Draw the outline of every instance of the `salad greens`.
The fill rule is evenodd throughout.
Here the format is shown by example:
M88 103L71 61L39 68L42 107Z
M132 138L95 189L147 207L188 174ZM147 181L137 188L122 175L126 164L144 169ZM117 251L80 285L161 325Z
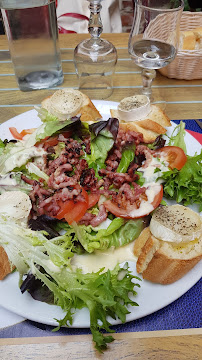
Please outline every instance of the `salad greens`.
M178 202L183 202L186 206L194 203L199 204L199 211L202 211L202 150L199 155L191 156L187 156L187 161L181 170L174 169L164 173L161 178L165 181L164 184L164 195L169 198L174 199Z
M129 243L139 236L143 228L143 223L142 219L130 220L126 221L122 218L115 218L106 229L102 229L98 230L99 229L94 228L90 225L87 226L83 225L78 225L75 221L72 225L75 232L76 237L79 241L85 250L89 253L91 253L96 250L105 250L113 246L115 248L123 246Z
M185 123L182 121L180 121L179 125L176 126L171 135L169 138L168 146L175 146L179 147L184 150L185 154L187 151L186 146L184 138L186 133L185 132Z
M108 218L102 226L95 227L83 225L74 222L70 225L47 216L45 220L39 215L36 222L33 218L29 223L33 231L23 223L19 224L13 220L0 215L0 244L5 249L10 261L17 269L20 275L20 281L22 285L25 274L41 281L44 288L48 288L54 298L54 303L62 308L64 312L64 318L57 320L59 324L55 331L64 325L71 325L73 321L73 314L76 309L88 307L90 315L90 327L96 347L100 351L106 349L108 343L114 340L111 336L104 336L102 330L112 332L108 316L114 319L118 317L124 323L128 312L127 305L137 306L137 303L129 296L137 294L133 286L141 287L134 280L141 280L130 273L127 263L123 269L118 265L112 270L104 271L104 267L95 273L83 274L80 269L74 270L71 264L71 260L75 253L102 251L112 247L116 248L126 245L138 237L145 225L142 218L138 219L128 220L108 214ZM44 109L39 109L39 116L43 123L28 137L24 140L16 143L4 141L0 141L0 191L17 189L29 193L33 186L22 181L21 174L30 179L44 179L45 188L48 187L49 176L40 169L35 161L37 157L43 156L44 150L33 146L40 140L58 133L62 129L66 131L77 128L91 136L90 153L84 152L83 158L87 161L89 167L95 169L95 175L99 180L99 170L106 167L105 162L109 153L113 146L118 132L118 120L113 118L106 121L100 121L89 126L80 122L80 118L76 117L64 121L60 121ZM202 203L202 172L201 168L202 156L202 154L189 157L186 164L180 171L176 169L168 171L160 175L164 182L164 192L165 196L176 199L177 203L183 201L185 205L193 203ZM122 156L117 169L117 173L126 173L129 166L135 158L135 146L129 146L123 149ZM182 122L175 129L170 138L169 145L179 146L186 152L184 137L184 123ZM165 140L159 136L154 143L147 146L153 150L163 146ZM15 185L4 186L3 181L9 175L14 181ZM136 172L139 176L138 184L143 185L145 181L142 172ZM55 159L59 156L64 144L60 143L55 154ZM99 210L97 205L88 211L97 215ZM58 231L63 230L64 234L59 236ZM78 133L74 137L80 141ZM54 221L54 229L49 225ZM155 170L158 175L159 168Z
M181 170L174 169L164 173L160 176L164 181L164 196L170 199L175 199L178 203L182 202L185 206L190 205L194 203L199 204L199 211L202 211L202 150L199 155L191 156L187 156L187 161ZM171 146L177 146L183 149L186 154L186 146L184 138L185 136L185 123L180 120L180 124L176 126L169 140L168 145Z
M132 148L127 148L123 150L121 160L117 169L117 172L122 173L126 173L128 168L130 164L134 159L135 155L135 147L130 147Z
M73 255L72 248L73 246L69 238L64 235L48 240L46 238L41 231L32 231L24 225L19 225L12 220L8 222L5 217L0 216L0 225L1 229L0 238L0 244L5 250L11 262L16 266L21 278L31 269L32 274L51 290L54 295L54 303L59 306L64 310L64 318L57 320L59 324L57 330L64 325L72 324L73 318L73 310L88 307L90 314L90 327L98 352L106 349L108 343L113 341L112 336L104 336L101 331L114 332L110 328L110 324L107 317L109 316L114 319L117 317L124 323L128 312L127 305L137 306L136 302L129 297L129 294L137 295L134 286L139 286L139 284L133 282L134 279L141 280L132 275L127 264L124 268L120 268L118 264L113 270L102 273L102 269L95 273L82 274L81 269L72 270L70 260ZM45 271L40 271L41 266Z

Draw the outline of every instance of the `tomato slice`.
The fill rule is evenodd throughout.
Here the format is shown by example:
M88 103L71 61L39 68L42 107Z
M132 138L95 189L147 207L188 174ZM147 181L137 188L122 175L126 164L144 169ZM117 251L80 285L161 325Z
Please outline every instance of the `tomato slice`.
M51 137L47 139L44 143L44 146L45 144L47 148L48 147L54 146L58 144L58 137L56 136L52 137Z
M75 204L73 200L69 200L64 202L60 201L58 204L60 207L61 208L59 212L58 212L56 217L60 220L64 218L65 214L66 214L73 209L73 208Z
M19 133L15 127L9 127L9 129L13 137L18 140L22 140L23 138L23 136Z
M25 129L23 130L19 133L15 127L9 127L9 129L12 135L15 139L22 140L24 136L28 134L32 134L35 130L35 128L29 129Z
M95 205L96 205L100 197L100 194L95 193L91 193L89 194L88 195L88 209L89 209Z
M25 129L20 132L20 135L23 137L28 134L32 134L36 129L34 128L30 128L32 129Z
M163 186L161 185L153 185L155 186L148 187L148 191L151 190L151 192L159 189L159 190L154 197L153 201L151 203L149 200L145 201L142 200L139 208L136 208L136 206L130 205L126 206L126 208L119 208L117 204L114 203L110 200L105 201L104 204L105 208L117 217L121 217L129 219L131 219L143 217L147 215L153 211L160 203L162 201L163 195ZM156 189L153 188L156 187Z
M82 188L82 190L81 194L83 195L84 199L84 201L80 201L75 203L73 200L69 200L64 202L61 201L58 203L61 209L58 213L56 217L57 218L60 220L64 218L70 224L70 226L73 221L78 222L84 215L89 206L88 199L88 195L86 191Z
M86 212L86 211L88 208L88 203L86 202L79 202L74 205L74 207L67 213L66 213L64 217L67 222L71 225L74 222L72 221L78 222L83 217Z
M72 131L71 130L67 130L65 131L61 131L61 133L65 138L69 138L72 134Z
M175 169L181 170L181 169L185 164L187 160L187 156L186 155L182 149L176 146L165 146L157 151L156 154L163 155L168 162L169 163L169 167L172 169L177 168Z

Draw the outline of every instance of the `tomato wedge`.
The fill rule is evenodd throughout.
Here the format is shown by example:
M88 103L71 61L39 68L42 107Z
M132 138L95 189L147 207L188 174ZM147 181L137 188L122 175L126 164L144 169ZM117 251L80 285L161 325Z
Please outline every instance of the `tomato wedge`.
M24 136L28 134L32 134L33 133L35 129L34 128L32 129L25 129L23 130L19 133L15 127L9 127L9 129L13 137L18 140L22 140Z
M61 201L58 203L60 207L61 208L56 217L57 218L60 220L64 218L70 224L70 226L73 221L77 222L83 217L85 213L88 208L88 195L86 191L82 188L82 190L81 194L83 195L84 199L84 201L80 201L75 203L73 200L69 200L64 202Z
M154 197L153 201L151 203L148 199L145 203L145 201L141 201L139 209L135 207L137 206L129 205L125 207L127 208L119 208L117 204L114 203L110 200L105 201L104 204L105 208L117 217L120 217L129 219L133 219L143 217L147 215L153 211L160 203L162 201L163 195L163 186L161 185L153 185L155 186L148 187L148 191L150 190L152 195L153 190L154 192L158 191Z
M91 193L89 194L88 195L88 209L89 209L95 205L96 205L100 197L100 195L96 193Z
M73 208L75 204L73 200L67 200L69 201L61 202L63 201L58 202L58 204L60 207L60 211L58 212L56 217L60 220L64 218L65 214L66 214L73 209Z
M23 138L23 136L19 133L15 127L9 127L9 129L13 137L18 140L22 140Z
M32 129L25 129L20 132L20 136L21 134L22 136L23 137L28 134L32 134L36 129L34 128L30 128Z
M181 170L181 169L185 164L187 160L187 156L186 155L182 149L176 146L165 146L157 151L156 154L163 155L168 162L169 163L169 167L172 169L177 168L175 169Z
M58 143L58 138L57 136L53 136L51 137L46 137L35 144L35 146L41 145L46 147L46 148L57 145Z

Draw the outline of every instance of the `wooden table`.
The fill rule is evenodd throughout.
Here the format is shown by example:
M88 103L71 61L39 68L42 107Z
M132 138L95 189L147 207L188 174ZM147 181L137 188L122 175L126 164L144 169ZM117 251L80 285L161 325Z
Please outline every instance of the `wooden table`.
M158 73L153 85L153 94L155 101L159 102L166 101L163 106L168 116L172 119L185 119L202 118L201 103L202 105L202 79L190 81L169 79ZM3 122L14 116L33 108L33 105L40 104L43 98L53 93L54 89L42 90L27 92L21 92L18 87L15 78L8 50L7 40L5 36L0 36L0 99L1 115L0 122ZM125 97L133 95L139 91L141 86L141 75L140 70L131 60L127 52L128 34L104 34L102 38L106 38L114 44L117 49L118 55L118 60L114 77L114 90L112 94L107 100L118 101ZM62 55L62 62L65 80L61 87L72 87L77 88L78 84L73 61L73 50L76 45L88 35L80 34L72 34L70 35L60 35L60 44Z
M185 330L177 330L130 333L120 333L114 335L115 341L109 345L109 350L102 355L98 354L94 349L91 335L61 336L33 338L0 339L0 359L4 360L21 359L73 359L77 360L84 359L108 359L112 360L119 359L135 359L139 360L154 359L186 359L200 359L200 348L202 337L202 329L187 329ZM164 110L171 119L191 119L202 118L201 106L202 102L202 80L189 81L169 79L158 73L153 85L153 93L156 103L163 103ZM32 109L34 105L39 105L43 99L53 93L54 89L43 90L28 92L21 92L17 86L8 50L7 40L5 36L0 36L0 124L21 113ZM118 52L118 61L114 78L114 92L108 100L119 101L123 98L134 94L141 88L141 76L140 69L131 61L127 50L128 34L104 34L102 38L106 38L114 44ZM73 48L88 35L60 35L60 41L64 79L64 83L59 87L78 87L77 79L73 62Z

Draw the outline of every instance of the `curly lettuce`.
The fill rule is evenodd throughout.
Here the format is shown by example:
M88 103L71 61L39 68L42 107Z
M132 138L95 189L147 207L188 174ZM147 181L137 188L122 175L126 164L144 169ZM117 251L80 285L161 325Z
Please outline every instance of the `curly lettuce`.
M72 270L70 260L73 255L71 242L68 236L61 236L48 240L41 231L33 231L24 226L19 226L13 221L1 216L0 221L1 232L0 233L0 244L5 250L11 263L16 266L21 278L26 274L31 273L45 285L54 294L54 304L60 306L64 311L64 318L57 320L59 325L55 330L58 330L61 326L68 325L73 323L73 316L75 309L88 308L90 315L90 327L95 345L96 349L101 352L107 348L107 344L114 340L112 336L103 335L102 330L109 332L114 332L110 327L109 316L114 319L118 318L124 323L128 312L127 305L137 306L137 303L130 297L137 294L133 286L140 286L139 283L134 283L134 279L140 279L132 275L126 263L125 268L120 268L118 264L113 270L105 272L101 269L95 273L82 274L81 269Z
M178 203L182 202L186 206L194 203L199 204L199 211L202 211L202 150L199 155L191 156L187 156L187 161L181 170L174 169L164 173L161 178L164 180L164 195L168 198L175 199Z

